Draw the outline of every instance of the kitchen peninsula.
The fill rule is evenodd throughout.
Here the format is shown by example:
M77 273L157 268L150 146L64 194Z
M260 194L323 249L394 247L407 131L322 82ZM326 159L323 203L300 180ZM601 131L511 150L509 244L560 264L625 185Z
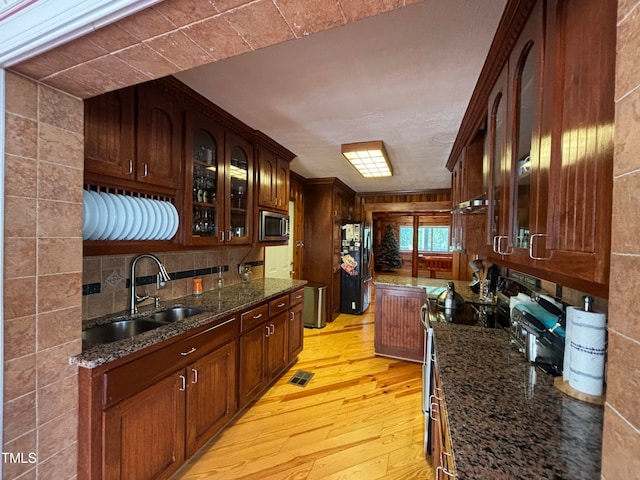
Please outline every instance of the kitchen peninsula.
M526 361L511 343L506 329L435 322L432 326L434 330L435 360L442 401L440 411L448 424L457 478L462 479L549 479L558 478L579 480L600 479L603 408L576 400L563 394L553 386L553 378ZM418 299L434 298L445 289L446 281L396 276L377 276L374 282L376 289L376 312L388 322L394 318L383 314L383 304L377 302L389 292L414 300L418 306L411 315L416 344L422 346L424 331L420 321ZM455 282L456 290L467 301L475 299L466 282ZM408 324L402 333L408 334ZM376 335L381 331L376 324Z

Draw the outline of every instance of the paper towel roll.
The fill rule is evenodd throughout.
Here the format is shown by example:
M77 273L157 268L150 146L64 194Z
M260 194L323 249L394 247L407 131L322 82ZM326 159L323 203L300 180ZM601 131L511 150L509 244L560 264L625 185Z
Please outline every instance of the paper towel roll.
M565 347L564 372L566 378L568 372L570 386L579 391L589 395L600 396L603 392L605 356L606 348L606 314L598 312L587 312L582 309L574 307L568 307L566 313L567 319L566 344L569 348ZM567 358L566 349L570 350Z

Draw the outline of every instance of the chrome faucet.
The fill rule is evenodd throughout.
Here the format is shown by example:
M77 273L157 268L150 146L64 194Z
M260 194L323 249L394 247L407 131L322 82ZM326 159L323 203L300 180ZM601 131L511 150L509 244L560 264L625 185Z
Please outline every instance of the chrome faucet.
M136 277L135 272L138 261L144 258L152 259L157 264L159 271L158 276L160 281L166 282L170 281L170 277L161 261L153 254L142 254L135 257L131 263L130 280L131 285L130 302L130 314L133 315L137 313L137 304L149 298L149 296L139 296L135 293L136 285Z

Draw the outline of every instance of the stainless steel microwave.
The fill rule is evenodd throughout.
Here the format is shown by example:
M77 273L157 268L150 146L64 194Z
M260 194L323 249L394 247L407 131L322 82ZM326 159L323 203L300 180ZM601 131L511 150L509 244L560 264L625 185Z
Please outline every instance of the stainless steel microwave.
M260 211L259 232L259 241L264 242L284 242L289 240L289 215L263 210Z

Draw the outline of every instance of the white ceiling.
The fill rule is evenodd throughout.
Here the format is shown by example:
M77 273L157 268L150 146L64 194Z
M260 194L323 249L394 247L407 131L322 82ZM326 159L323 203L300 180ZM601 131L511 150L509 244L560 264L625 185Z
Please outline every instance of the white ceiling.
M357 192L437 189L450 187L450 173L444 166L507 0L426 0L420 3L334 29L252 52L180 73L175 76L222 108L252 127L263 132L296 154L290 168L305 177L338 177ZM363 179L340 154L340 144L383 139L392 164L394 177L381 179Z

